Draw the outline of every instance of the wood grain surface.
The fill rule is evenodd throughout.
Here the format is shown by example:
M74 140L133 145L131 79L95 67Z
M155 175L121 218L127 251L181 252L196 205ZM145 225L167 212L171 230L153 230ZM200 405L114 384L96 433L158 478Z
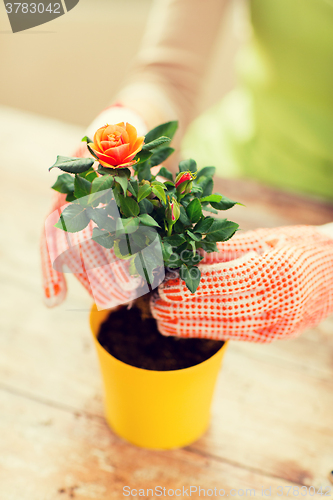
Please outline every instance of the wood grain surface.
M57 174L46 172L57 154L69 154L84 133L80 128L1 107L0 112L1 161L0 206L1 219L0 266L1 311L0 318L0 500L44 500L136 498L123 496L123 486L145 490L159 485L168 489L196 487L224 489L226 493L211 498L237 497L278 497L282 486L285 497L290 486L289 497L302 496L300 486L329 487L328 474L333 466L333 319L329 318L316 328L307 331L298 339L266 345L231 343L217 385L210 429L200 440L185 449L163 452L148 451L131 446L113 434L104 421L101 380L87 322L91 300L72 276L68 281L69 291L67 301L57 309L49 310L43 307L38 246L44 218L50 204L50 186ZM239 221L242 228L297 224L319 224L333 221L333 206L319 201L277 191L247 180L237 181L218 179L216 190L247 205L233 209L229 218ZM191 498L202 498L197 491Z

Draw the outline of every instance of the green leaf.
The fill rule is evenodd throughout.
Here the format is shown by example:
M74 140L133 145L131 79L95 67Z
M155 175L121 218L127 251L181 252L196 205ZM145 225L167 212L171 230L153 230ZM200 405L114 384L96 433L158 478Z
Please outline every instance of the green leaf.
M182 197L181 203L184 207L186 209L189 204L191 200L191 196L192 195L188 194L183 198Z
M193 231L194 232L204 234L208 232L212 225L215 219L212 217L207 217L203 218L194 226Z
M198 244L198 247L202 248L204 250L209 253L212 252L217 252L218 250L216 243L217 242L210 242L205 239Z
M120 239L116 240L115 239L114 248L115 254L118 258L127 259L132 254L131 250L129 246L128 237L127 235L123 235Z
M114 178L110 175L106 175L104 176L95 178L92 183L91 188L91 193L94 193L112 188Z
M102 231L94 226L93 231L92 238L95 242L99 244L105 248L110 249L113 247L114 243L114 237L110 232L106 231Z
M98 169L98 173L104 175L117 175L118 173L118 169L113 168L109 167L105 167L100 164L99 163Z
M148 214L152 213L154 208L153 205L150 200L144 199L139 202L140 212L142 214L148 213Z
M118 207L116 202L113 198L103 209L106 213L108 215L114 219L116 219L120 217L120 215ZM120 204L120 198L119 200L119 206Z
M144 259L156 264L154 267L158 267L162 264L160 256L161 256L161 248L160 239L157 234L155 229L149 227L141 226L141 224L139 228L131 237L131 246L136 252L142 250L146 249L146 247L152 243L153 245L150 250L153 250L153 252L145 252ZM136 240L139 241L138 235L142 241L143 241L143 246L141 243L135 248L136 245L132 243ZM143 240L141 238L143 236Z
M68 195L67 193L66 200L68 202L72 202L76 200L76 198L74 194L75 193L69 193Z
M192 187L191 194L193 194L195 196L200 198L200 196L202 196L203 191L201 187L199 185L193 184Z
M93 168L90 168L88 171L80 173L79 176L84 178L90 182L92 182L95 178L99 177L98 176L96 172Z
M189 235L192 240L197 241L197 242L202 240L202 235L199 233L192 233L192 232L188 230L186 231L188 235Z
M155 239L155 243L153 245L152 251L148 253L145 252L144 259L141 254L137 254L134 260L136 268L141 275L145 278L148 283L152 285L154 281L154 270L161 267L161 263L159 258L160 252L159 248L160 244L158 240ZM157 251L153 250L156 245L158 245Z
M86 171L90 169L94 163L94 160L87 158L74 158L61 156L57 156L57 161L48 169L50 170L56 167L63 171L70 173L81 173Z
M150 243L156 239L156 230L152 228L145 226L140 225L139 230L132 234L131 239L131 245L134 249L132 253L142 250L147 247Z
M129 265L128 272L129 270L130 275L135 277L139 276L139 274L135 266L135 258L132 257L129 261L130 264Z
M221 241L225 241L231 238L238 228L239 226L235 222L229 221L226 219L215 219L212 225L207 234L206 239L208 241L214 242Z
M186 213L185 209L181 204L180 206L180 217L179 219L182 224L186 226L190 226L191 225L191 221L188 217Z
M161 147L163 148L158 148L149 159L150 167L153 167L159 165L163 162L174 152L174 148L168 147Z
M115 169L106 168L99 164L97 170L97 172L101 175L117 175L112 173L114 172L111 172Z
M154 207L160 208L161 204L160 206L160 201L157 199L152 199L148 200L154 205Z
M100 164L98 167L98 172L104 175L106 175L105 174L114 176L116 175L120 177L125 177L130 178L131 176L131 171L127 168L118 168L108 167L104 167Z
M144 259L146 264L153 270L157 268L161 267L162 262L161 261L161 254L160 239L155 235L154 239L152 242L151 252L145 252Z
M201 203L200 202L197 198L194 198L186 208L186 212L190 220L194 223L198 222L202 215Z
M126 196L127 189L128 185L128 180L126 176L116 176L115 175L114 180L119 183L123 190L124 196Z
M178 127L178 121L171 121L160 125L151 130L146 134L145 138L145 142L148 143L162 136L165 136L171 139L172 139Z
M132 195L132 196L136 198L137 194L134 190L132 185L129 181L127 188L127 189Z
M182 265L182 261L181 261L179 256L176 252L172 252L172 253L167 262L167 267L173 269L181 268L179 267Z
M136 168L141 164L147 161L152 155L152 153L148 151L142 150L139 152L138 152L134 159L138 162L132 167Z
M163 190L167 190L167 188L164 183L163 183L159 181L154 180L151 184L153 186L160 186Z
M163 238L163 242L167 243L174 247L177 247L184 243L186 240L184 236L179 234L175 234L168 237Z
M221 201L222 197L222 195L217 194L214 194L200 198L201 203L202 202L212 202L219 203Z
M196 242L192 240L189 242L192 248L192 253L194 258L197 255L196 250Z
M81 141L81 142L92 143L94 142L87 136L84 136Z
M150 181L152 176L151 173L150 169L149 162L147 161L138 166L138 170L137 168L138 174L138 179L141 183L142 180L146 180Z
M87 147L91 155L98 161L99 161L99 157L97 155L91 148L87 143Z
M138 218L136 217L130 217L128 218L119 218L117 221L117 232L116 236L118 237L121 234L125 234L123 233L130 234L134 232L135 232L138 227L140 222Z
M119 208L121 204L121 197L120 190L122 190L122 188L117 184L115 184L115 186L113 190L114 197L117 205Z
M145 259L144 260L140 258L140 254L136 254L134 261L136 269L137 269L139 274L145 279L148 284L152 285L154 280L154 276L153 272L156 266Z
M184 225L179 218L173 226L173 231L174 233L183 234L185 229L185 225ZM191 226L191 223L190 224Z
M173 176L171 172L164 167L163 168L162 166L157 175L160 176L164 177L170 181L173 182Z
M167 188L169 194L171 195L176 193L176 191L174 183L170 181L165 181L164 184Z
M182 262L188 266L189 267L196 265L198 265L203 258L203 257L200 253L196 251L196 243L193 241L189 241L190 244L192 248L192 250L185 249L180 252L178 247L178 252L180 253Z
M163 259L166 262L168 262L170 258L173 253L173 250L172 245L166 242L162 242L161 244Z
M125 178L130 179L131 175L131 172L129 168L116 168L118 169L113 169L111 170L116 170L116 174L120 177L127 177Z
M202 196L203 197L205 197L211 195L212 193L213 188L214 184L213 179L210 177L200 177L198 185L200 186L203 191Z
M182 256L183 255L182 252L184 251L188 251L188 241L186 238L186 241L181 245L177 248L177 252Z
M188 160L184 160L179 163L179 172L190 171L194 174L197 170L197 166L196 162L192 159L186 159Z
M89 195L92 185L92 183L91 183L82 177L76 175L74 181L74 194L76 198L81 198Z
M121 209L125 217L137 216L140 212L140 208L137 202L131 197L124 197L120 195L120 199Z
M127 188L130 193L135 197L137 197L138 193L139 185L138 186L138 181L132 178L129 182Z
M150 279L146 269L145 264L141 259L139 254L137 253L134 258L134 262L135 268L140 276L142 276L146 282L150 283Z
M108 212L106 208L96 208L94 209L88 206L87 210L87 214L99 227L99 228L107 231L113 233L116 229L116 220L111 218L112 217L108 217ZM119 219L119 213L118 211L117 215Z
M164 144L167 144L171 142L171 139L167 137L163 136L160 137L148 143L145 143L142 148L143 151L152 151L160 146Z
M239 203L229 199L226 196L220 195L221 196L221 200L218 202L211 202L212 207L218 210L227 210L233 207L234 205L239 204Z
M140 186L138 192L137 201L139 202L143 199L147 197L151 194L152 190L151 186L147 184L144 184Z
M107 189L105 190L97 191L89 195L88 202L87 204L96 207L101 203L108 204L111 200L113 194L115 198L116 196L116 191L111 189Z
M84 229L88 225L90 220L86 213L86 209L80 205L76 203L72 203L63 210L59 220L55 225L55 227L59 228L71 233L80 231Z
M140 214L139 217L141 223L147 226L154 227L160 227L158 223L156 222L154 218L147 214Z
M159 186L154 186L152 187L152 191L165 205L166 201L166 197L165 192L163 188Z
M52 189L56 190L58 192L65 194L73 193L74 191L74 178L72 175L68 174L61 174L57 179L55 183L52 187Z
M209 167L205 167L201 169L200 169L197 175L197 179L198 179L202 176L212 177L215 175L216 169L216 168L212 166L207 166Z
M180 276L183 281L185 281L187 288L191 291L192 295L197 289L200 283L201 276L201 272L199 268L196 266L188 267L187 265L183 264L182 265L180 269Z
M202 205L202 210L207 211L214 214L218 214L218 211L213 208L210 208L212 207Z

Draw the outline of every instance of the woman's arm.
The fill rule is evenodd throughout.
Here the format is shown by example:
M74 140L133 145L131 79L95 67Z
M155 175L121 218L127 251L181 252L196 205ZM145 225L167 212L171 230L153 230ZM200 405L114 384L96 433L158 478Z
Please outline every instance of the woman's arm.
M155 0L148 22L146 33L134 67L124 87L117 97L117 101L137 112L143 117L149 128L168 120L178 119L180 123L180 130L177 135L179 141L188 124L195 116L197 99L210 56L227 4L226 0Z

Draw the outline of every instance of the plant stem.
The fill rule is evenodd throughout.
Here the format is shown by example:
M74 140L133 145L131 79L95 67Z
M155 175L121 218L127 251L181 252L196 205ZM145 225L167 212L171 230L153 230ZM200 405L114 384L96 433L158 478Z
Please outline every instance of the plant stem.
M142 252L140 250L138 253L139 257L142 267L145 277L146 281L148 285L149 291L150 293L152 290L152 289L151 285L150 280L147 269L146 270L146 265L144 261L142 256Z
M171 237L172 231L173 224L172 223L168 223L168 230L167 234L168 238L170 235Z

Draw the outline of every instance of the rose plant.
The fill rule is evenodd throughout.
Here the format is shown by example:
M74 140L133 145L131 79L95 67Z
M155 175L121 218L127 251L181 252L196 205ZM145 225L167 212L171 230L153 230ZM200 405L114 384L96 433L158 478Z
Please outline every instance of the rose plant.
M156 240L158 233L165 269L177 269L181 278L192 293L199 287L201 273L198 264L203 258L203 252L217 252L216 242L225 241L232 237L239 225L226 219L218 219L203 212L217 213L231 208L237 203L218 193L213 193L213 183L214 167L205 167L198 171L194 159L179 162L179 172L175 179L172 173L162 166L154 176L150 170L165 161L175 150L168 145L177 129L177 122L167 122L148 132L145 137L137 137L136 129L128 123L104 126L97 130L92 140L84 136L91 157L85 158L74 158L59 156L50 169L57 167L64 172L51 188L66 195L66 201L70 202L63 210L56 227L71 233L82 231L92 220L94 224L92 239L100 245L108 249L113 248L118 259L130 260L129 270L132 276L141 275L151 286L160 265L153 256L144 263L140 259L141 251ZM114 209L116 203L119 211L117 216Z
M237 203L218 193L213 193L213 181L214 167L197 168L196 162L192 159L180 161L177 176L161 165L175 150L169 145L177 129L177 122L173 121L158 126L142 137L138 137L135 128L127 122L103 126L96 131L93 140L86 136L82 140L87 143L87 157L76 158L59 156L51 169L58 168L63 171L52 187L60 196L61 203L48 219L52 221L48 249L58 249L48 262L57 271L57 258L62 271L63 262L76 273L82 283L93 294L95 303L91 311L90 322L104 380L106 417L109 424L118 434L134 444L150 448L166 449L190 444L205 431L209 421L209 410L216 378L227 343L202 340L194 344L188 339L174 339L163 336L154 315L153 304L157 287L177 282L179 277L191 293L200 292L201 273L199 264L206 253L218 251L217 243L231 238L239 227L236 223L213 216L232 207ZM108 296L114 293L117 300L111 304ZM130 308L116 306L131 303Z

